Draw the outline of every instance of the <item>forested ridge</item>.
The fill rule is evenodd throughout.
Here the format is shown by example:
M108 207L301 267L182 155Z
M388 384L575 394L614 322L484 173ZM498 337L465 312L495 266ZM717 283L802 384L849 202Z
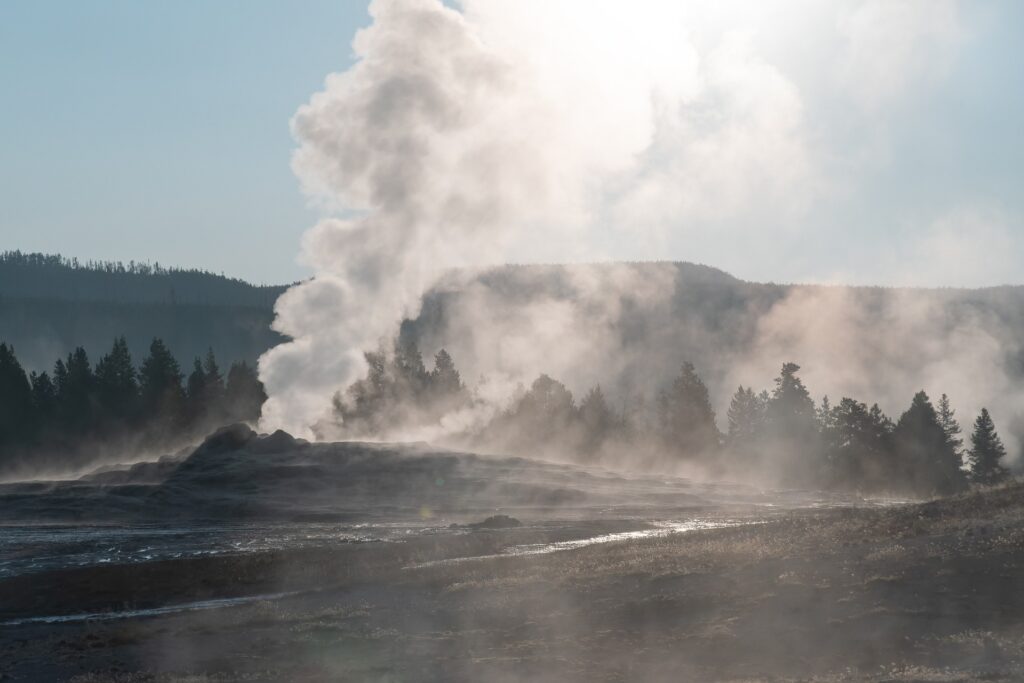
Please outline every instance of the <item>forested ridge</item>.
M149 338L160 337L177 356L187 358L203 354L211 346L219 356L255 363L260 354L284 339L270 328L273 318L273 303L286 286L255 286L241 280L196 269L167 268L157 264L82 261L57 255L10 251L0 254L0 339L14 345L25 368L38 371L48 369L55 356L63 356L80 346L95 356L103 352L115 336L125 335L135 356L146 354Z
M58 358L50 371L26 371L18 359L15 347L0 341L0 476L23 476L86 467L104 460L125 458L132 461L148 451L166 451L179 448L226 423L258 421L266 394L254 368L244 361L234 362L223 372L211 348L184 369L160 338L152 338L146 356L136 366L125 336L116 337L108 352L93 363L85 349L79 346L63 358Z
M146 263L107 261L82 261L57 254L27 253L14 250L0 253L0 291L4 296L60 300L131 303L219 305L269 308L287 286L254 285L239 279L198 269L186 269Z
M466 427L442 430L443 438L454 445L531 456L541 455L625 469L689 470L718 478L742 478L785 487L812 487L880 495L934 496L958 493L972 484L991 485L1008 480L1007 453L987 407L963 430L946 393L934 401L923 390L916 393L898 419L889 418L878 406L847 396L834 403L826 396L817 405L799 375L800 365L785 361L771 388L737 387L721 430L709 391L692 363L684 362L675 377L653 395L637 394L614 405L597 384L579 400L559 381L543 373L527 387L521 385L503 408L493 412L476 387L466 386L451 355L442 348L428 371L415 342L400 339L393 347L366 354L368 373L334 398L334 420L319 425L322 432L354 438L384 438L402 431L428 430L463 415Z

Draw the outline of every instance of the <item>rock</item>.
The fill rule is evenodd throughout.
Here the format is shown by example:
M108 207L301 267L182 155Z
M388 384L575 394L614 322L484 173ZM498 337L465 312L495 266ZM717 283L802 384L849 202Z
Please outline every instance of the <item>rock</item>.
M225 452L238 450L257 437L256 433L249 427L241 422L220 428L206 438L197 450L204 452Z
M469 524L466 527L477 529L501 529L522 527L522 523L518 519L505 515L495 515L488 518L481 522Z
M249 446L249 450L255 453L276 453L294 450L303 444L291 435L282 430L278 430L273 433L265 437L261 437Z

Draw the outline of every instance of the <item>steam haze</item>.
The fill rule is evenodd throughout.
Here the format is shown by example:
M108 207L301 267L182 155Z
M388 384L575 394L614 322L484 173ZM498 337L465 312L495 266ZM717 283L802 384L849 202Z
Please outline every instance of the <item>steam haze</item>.
M269 394L263 424L303 433L328 413L331 396L364 373L363 353L396 336L402 319L417 319L426 291L464 290L423 351L447 346L473 383L481 376L498 401L542 371L562 378L577 392L598 381L623 392L652 388L703 343L714 344L736 329L747 336L701 364L720 415L735 384L767 385L782 360L800 361L813 394L876 400L897 415L917 388L951 393L964 417L1012 391L1005 371L1016 347L1006 321L983 306L949 322L939 296L910 291L863 295L838 289L788 289L709 326L679 319L676 274L670 266L574 268L565 275L571 297L541 296L498 308L476 275L479 268L504 262L585 262L655 259L669 253L749 277L775 272L772 262L789 263L794 280L911 285L992 285L1015 280L1021 247L1015 213L995 196L954 196L951 203L905 204L872 187L870 177L897 169L895 129L946 78L971 35L963 7L953 0L936 2L620 3L463 2L454 7L420 0L371 3L372 24L352 41L357 61L349 71L333 74L291 122L298 145L292 165L306 192L326 216L303 239L302 256L316 277L289 290L277 303L275 329L293 339L265 354L259 366ZM849 251L856 268L814 260L814 244ZM621 334L626 314L648 320L639 336ZM884 244L857 217L890 225ZM882 203L883 213L856 211L857 204Z
M10 99L0 131L0 222L10 245L0 252L0 681L607 681L1024 681L1024 105L1024 1L1010 0L383 0L301 3L0 2L0 95Z

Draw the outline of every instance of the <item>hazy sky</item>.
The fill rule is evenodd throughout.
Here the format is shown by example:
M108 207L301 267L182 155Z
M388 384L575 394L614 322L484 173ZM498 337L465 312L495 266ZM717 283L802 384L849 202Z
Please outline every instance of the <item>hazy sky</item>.
M509 254L520 260L572 258L675 259L709 263L749 279L972 285L1024 281L1024 3L1013 1L904 0L841 2L838 11L822 9L830 3L722 2L722 11L689 32L702 93L682 95L686 125L658 126L641 173L594 204L603 207L584 248L560 251L519 243ZM0 247L201 267L265 283L299 279L310 272L296 261L301 234L317 220L288 164L294 143L288 120L322 85L325 76L352 64L351 36L370 21L361 2L198 1L5 0L0 6ZM632 45L649 45L657 36L627 36L629 26L614 25L598 35L605 55L612 44L628 63ZM615 76L616 62L590 61L585 43L574 43L580 63L595 63Z

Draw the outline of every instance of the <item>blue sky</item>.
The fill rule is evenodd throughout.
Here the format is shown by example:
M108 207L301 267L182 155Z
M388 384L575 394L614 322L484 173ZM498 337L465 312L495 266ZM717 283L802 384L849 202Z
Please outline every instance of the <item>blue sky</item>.
M7 0L0 8L0 248L55 252L86 258L146 260L205 268L261 282L291 281L309 274L296 260L301 234L317 221L288 164L295 145L287 124L297 108L322 86L324 76L352 64L351 36L370 20L361 2L234 0L203 1ZM612 233L595 238L601 257L690 259L720 266L749 279L955 284L1024 283L1024 235L1024 2L990 0L960 4L958 19L964 32L954 49L936 48L943 68L911 70L901 98L891 98L872 116L850 116L848 99L834 93L833 70L809 66L817 50L808 34L806 52L789 48L765 30L763 49L801 89L806 140L825 139L812 173L825 169L839 189L823 193L793 221L816 227L786 233L781 220L762 231L779 252L752 254L729 246L752 228L749 214L732 219L747 222L742 231L696 221L650 242ZM957 256L995 234L996 264L986 262L984 251ZM932 254L954 254L953 269ZM848 163L864 153L871 162ZM898 274L905 263L912 277Z
M295 263L300 234L315 220L288 165L293 143L287 123L297 107L321 86L325 76L351 63L350 36L370 19L361 3L305 0L300 4L259 0L63 1L15 0L0 4L0 108L4 112L0 135L0 248L55 252L87 258L149 260L221 271L260 282L290 281L307 273Z

